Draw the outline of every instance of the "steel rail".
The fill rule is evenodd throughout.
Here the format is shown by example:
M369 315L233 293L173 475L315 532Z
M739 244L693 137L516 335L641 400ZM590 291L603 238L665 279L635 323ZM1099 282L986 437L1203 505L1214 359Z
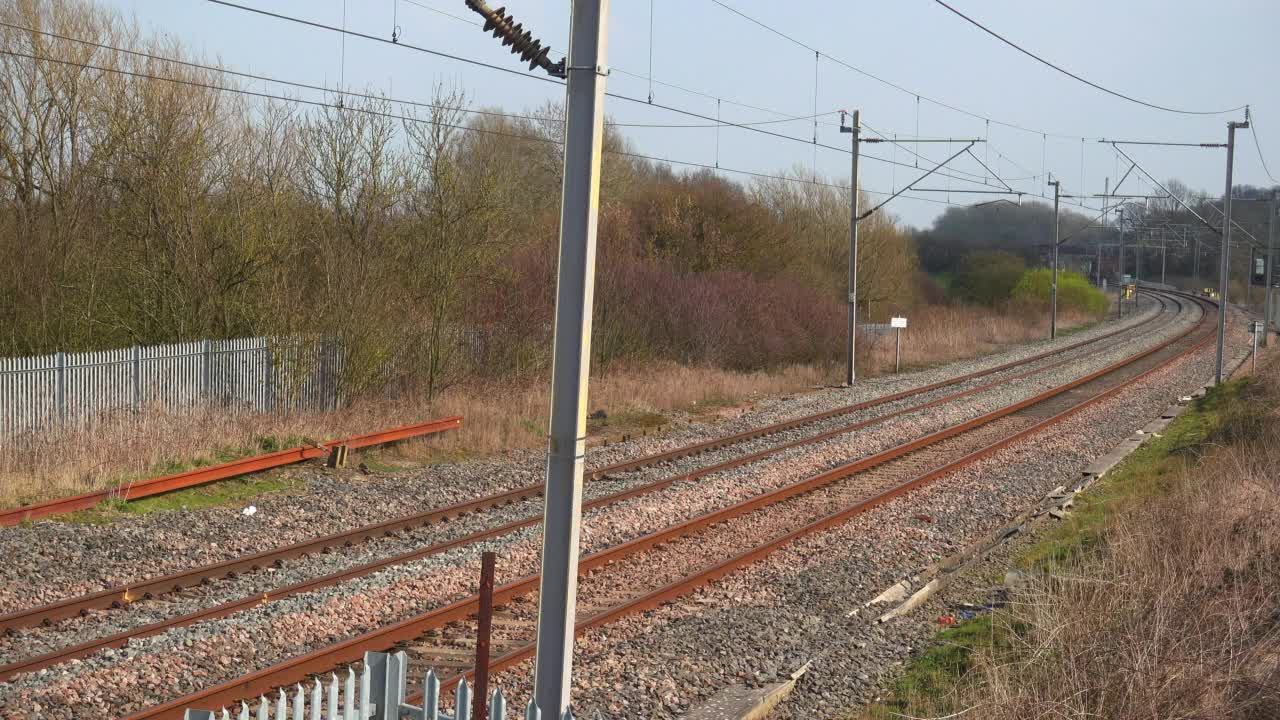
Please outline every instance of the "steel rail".
M619 462L588 472L588 476L594 479L600 479L610 475L674 460L784 431L833 417L854 412L998 373L1105 340L1135 328L1125 327L1110 331L1101 335L986 369L976 371L873 399L794 419L772 424L662 452L652 454L632 460Z
M122 647L131 640L154 635L168 630L222 617L269 602L362 577L392 566L414 561L458 547L501 536L518 529L538 525L541 515L534 515L435 544L221 604L123 631L0 666L0 682L7 681L19 674L33 672L71 660L85 657L104 649ZM665 489L678 482L690 481L764 459L790 449L812 444L878 424L899 416L941 405L1074 362L1080 358L1067 358L1050 364L1037 367L1015 375L931 400L751 453L583 502L583 510L591 510Z
M783 533L761 544L714 565L686 576L653 591L602 610L575 624L575 636L626 616L650 610L711 583L766 556L772 552L798 539L836 526L942 476L950 474L991 455L1008 446L1043 430L1167 367L1171 363L1206 346L1214 338L1211 333L1175 356L1052 416L1011 434L956 460L917 476L888 490L831 513L794 530ZM536 650L536 643L531 643L510 651L490 662L488 668L491 673L511 667L533 656ZM464 677L471 678L475 668L441 680L441 686L447 686ZM416 693L407 698L408 703L421 701L421 693Z
M160 477L142 480L88 493L56 499L12 509L0 511L0 526L10 526L53 515L91 508L108 499L133 500L296 463L326 456L334 446L344 445L356 449L456 429L462 425L463 417L453 416L310 446L297 447Z
M445 521L466 514L510 504L542 495L542 485L538 483L377 523L211 564L138 581L0 616L0 631L43 625L78 616L84 616L94 609L119 608L138 599L152 599L157 596L271 566L279 567L284 561L393 534L431 523ZM593 479L600 479L612 474L654 465L774 434L835 417L886 404L1036 362L1098 342L1133 329L1126 327L1022 359L873 399L632 460L613 464L589 473ZM755 454L734 465L720 465L704 473L686 475L690 479L757 460L764 455ZM829 435L856 430L860 426L851 426ZM615 500L627 499L620 494ZM800 442L777 450L804 443Z
M1177 335L1146 350L1047 391L856 461L845 464L811 477L583 557L578 570L582 574L674 539L810 491L1050 399L1123 368L1179 342L1204 324L1205 312L1198 323ZM194 705L225 706L243 698L261 695L279 687L290 686L311 676L360 659L366 651L383 650L422 635L425 631L465 619L475 614L479 596L471 595L424 613L311 652L128 716L127 720L154 720L180 717L183 709ZM494 589L494 605L505 604L536 589L540 576L533 574ZM1143 377L1201 347L1208 340L1202 340L1137 377Z

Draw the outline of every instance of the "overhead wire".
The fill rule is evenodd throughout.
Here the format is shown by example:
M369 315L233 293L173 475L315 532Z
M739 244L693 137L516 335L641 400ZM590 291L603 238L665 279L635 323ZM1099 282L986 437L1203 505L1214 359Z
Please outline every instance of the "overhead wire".
M606 92L606 96L625 101L645 105L707 121L706 127L718 127L724 125L747 130L798 143L813 144L816 153L818 148L848 154L849 150L824 143L806 140L802 138L755 127L756 123L735 122L716 118L686 109L662 103L657 103L615 92ZM389 43L386 39L360 32L328 25L319 22L282 14L226 0L207 0L212 3L333 32L338 32L382 43ZM459 61L553 84L562 84L561 80L539 75L534 75L489 63L405 43L390 43L412 50ZM865 153L863 157L880 162L891 164L895 161ZM848 64L820 51L815 52L844 66ZM969 181L965 178L955 178L950 173L936 172L939 176ZM784 34L786 38L810 50L816 50ZM804 115L782 120L807 119ZM778 111L762 109L777 115ZM991 119L998 124L1008 125L997 120ZM628 126L638 127L644 124L633 124ZM682 127L678 126L658 126L663 127ZM918 168L918 163L913 166Z
M1256 130L1256 112L1251 115L1249 126L1253 137L1255 147L1261 164L1265 173L1272 183L1280 184L1280 180L1277 180L1271 173L1266 163L1258 138Z
M564 83L554 78L517 71L508 68L407 43L391 43L384 38L352 30L336 27L315 21L274 12L225 0L206 0L212 3L332 32L339 32L369 40L459 61L469 64L498 70L506 73L559 85ZM658 102L650 103L645 99L610 91L605 93L607 97L656 108L714 123L717 119L705 114ZM721 120L718 124L738 128L797 143L811 144L810 140L768 130L745 123ZM847 155L851 150L823 143L812 143L818 148ZM877 162L891 163L891 160L872 155L862 155ZM950 177L947 173L937 172L939 176Z
M919 160L936 164L938 160L916 152L905 145L911 141L901 141L888 137L884 131L878 130L864 121L860 124L865 128L888 142L896 148L900 148L913 155ZM958 169L953 169L952 173L969 177L953 177L957 179L977 183L979 175ZM893 161L864 153L860 157L891 163L896 166L913 168L912 164ZM1004 178L1008 183L1034 181L1042 177L1033 175L1024 177ZM1037 187L1036 191L1013 191L1014 194L1037 196L1044 198L1043 190ZM1088 210L1094 209L1081 203L1063 200L1061 204ZM952 177L948 174L940 172L934 174L946 177ZM953 190L957 192L966 192L962 190ZM918 163L913 167L919 169ZM1024 171L1029 172L1024 168L1018 167Z
M430 6L416 0L403 0L407 3L440 15L477 27L481 27L484 25L477 21Z
M1047 153L1047 137L1078 139L1082 136L1045 131L998 119L987 114L977 113L924 95L853 65L731 6L722 0L708 0L712 3L771 33L800 47L818 54L830 61L887 86L902 92L916 97L916 134L919 135L920 103L922 99L936 105L982 121L988 125L992 123L1032 134L1040 134L1042 138L1042 166L1046 165L1045 161ZM919 161L923 157L917 154L912 166L919 168ZM1033 194L1045 197L1043 190ZM1048 169L1042 168L1041 179ZM1092 209L1085 205L1079 205L1087 209Z
M530 79L563 86L563 81L548 76L533 74L408 43L391 43L387 39L306 19L274 12L225 0L206 0L208 2L332 32L338 32L373 41L433 55ZM701 113L657 102L651 103L646 100L615 92L605 92L607 97L661 109L714 123L715 118ZM752 127L744 123L722 120L721 124L744 129L799 143L810 144L807 139ZM817 142L818 147L847 154L849 150Z
M654 14L654 0L650 0L649 13L649 64L648 68L649 82L648 102L652 103L653 97L653 58Z
M346 35L342 34L341 45L340 78L339 87L345 87L345 67ZM342 22L343 28L345 31L347 19L347 0L342 0Z
M0 26L12 29L128 55L251 80L266 82L360 99L388 101L398 104L428 108L440 108L438 104L423 101L403 99L384 95L378 95L284 79L263 74L236 70L222 66L210 65L106 44L28 27L0 20ZM707 128L718 128L723 122L693 124L637 123L609 121L605 124L614 127L678 129ZM467 114L535 121L544 121L545 117L518 113L466 108L455 108L460 112ZM746 121L737 124L747 126L764 125L811 120L812 116L802 115L762 121ZM820 113L821 117L838 114L838 110Z
M989 120L995 124L1033 134L1047 134L1065 138L1076 138L1080 135L1052 133L1001 120L987 114L974 112L922 94L867 71L808 44L760 20L737 9L720 0L708 0L714 4L758 26L767 31L806 49L818 52L830 61L875 81L909 95L917 96L917 105L921 99L936 105L979 120Z
M861 125L886 142L897 148L901 149L918 159L930 163L936 163L937 160L915 151L905 146L902 142L890 137L888 130L879 130L862 119ZM952 169L955 174L970 176L975 179L983 179L983 176L958 169ZM882 161L882 158L864 153L863 156ZM1010 178L1010 180L1023 180L1028 178ZM915 142L923 141L923 138L917 138ZM955 140L949 138L939 140ZM918 163L914 166L919 168Z
M650 94L652 98L652 86L656 85L710 100L721 101L725 104L786 117L796 114L727 98L660 79L653 76L651 66L648 74L637 73L613 64L610 68L612 73L623 75L648 83L650 87ZM482 27L482 23L435 8L417 0L404 0L418 7L453 19L474 27ZM566 54L552 48L553 53L563 56ZM834 124L824 123L834 127Z
M1044 163L1045 145L1048 135L1052 134L1058 137L1077 137L1039 131L972 112L913 92L865 71L808 45L728 6L720 0L710 0L715 3L821 56L825 55L829 60L907 93L917 95L917 123L919 122L918 105L922 98L940 106L980 119L1023 131L1042 134L1042 167ZM754 123L727 121L673 106L653 103L616 92L608 92L607 96L626 101L649 104L665 110L708 121L707 127L719 128L725 125L762 133L782 139L799 142L806 142L801 138L754 128ZM379 42L388 43L386 39L305 19L273 12L224 0L208 0L213 3L271 17ZM421 52L515 75L557 84L562 83L556 79L527 73L469 58L414 45L394 42L390 43ZM784 114L779 111L721 98L713 98L721 101L779 115ZM652 79L652 82L692 94L714 97L697 91ZM818 147L844 153L850 151L815 141L815 154ZM417 6L462 20L456 16L435 9L413 0L407 0ZM779 122L788 122L799 119L808 119L803 116L792 116ZM869 159L890 163L895 161L868 155ZM647 124L637 123L629 126L642 127ZM618 71L639 78L644 76ZM667 126L672 127L699 127L695 126ZM654 123L653 127L663 127ZM950 176L940 172L939 175Z
M63 59L0 48L0 54L142 79L160 81L215 91L347 112L353 112L416 124L432 124L460 131L548 144L561 145L562 141L550 138L437 121L414 116L376 110L371 108L338 104L221 85L189 79L170 77L144 72ZM718 170L751 177L846 190L847 186L835 183L726 167L633 152L604 149L604 153L618 156L709 170ZM944 203L936 199L912 196L903 196L916 201L963 206L956 203ZM862 187L863 192L887 196L893 193Z
M111 51L211 72L263 82L267 82L346 97L388 102L400 105L429 108L440 108L438 104L338 89L320 85L282 79L262 74L240 71L114 46L0 21L0 26ZM609 122L610 126L640 128L714 128L718 129L721 125L747 126L809 119L809 115L778 120L760 121L756 123L734 123L718 120L715 124L682 125ZM544 122L545 117L534 115L464 108L457 108L460 112L484 116ZM867 159L899 166L910 167L905 164L868 154L862 154ZM849 151L820 144L820 146L848 153ZM831 111L819 115L824 116L840 112ZM949 175L939 171L937 175ZM957 169L955 172L969 174Z
M523 72L490 63L407 43L393 43L384 38L303 18L283 14L226 0L207 0L212 3L293 23L391 45L509 74L563 86L563 81L555 78ZM625 101L640 104L707 121L707 127L728 126L746 130L789 141L809 144L805 139L756 127L751 123L723 120L683 108L661 103L650 103L646 100L615 92L606 92L606 96ZM820 142L813 144L818 148L849 155L850 150ZM893 160L864 153L863 157L883 163L896 164ZM840 65L853 67L827 53L817 52ZM935 173L940 176L971 182L968 178L958 177L940 171ZM991 118L991 122L1031 132L1036 132L1019 127ZM923 96L918 96L945 107L955 108ZM986 116L965 112L975 118L986 119ZM784 35L788 39L810 49L807 45ZM759 108L763 111L781 114L777 111ZM803 115L783 120L803 119ZM727 101L742 106L746 104ZM711 1L723 5L718 0Z
M1208 111L1179 109L1148 102L1100 85L1066 69L1024 48L965 14L943 0L933 0L935 2L961 18L1019 52L1067 76L1107 94L1150 108L1171 113L1189 115L1217 115L1237 112L1244 109L1243 105L1229 109Z

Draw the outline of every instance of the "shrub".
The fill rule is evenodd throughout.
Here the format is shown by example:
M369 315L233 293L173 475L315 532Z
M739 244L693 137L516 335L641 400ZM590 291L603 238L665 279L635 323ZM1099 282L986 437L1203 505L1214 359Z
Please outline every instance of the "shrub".
M959 300L994 306L1008 301L1013 290L1025 272L1025 262L1018 256L1002 251L981 251L966 255L953 279L951 287L952 292Z
M1060 270L1058 286L1058 310L1075 310L1095 315L1105 312L1108 302L1104 294L1092 286L1084 276L1078 273ZM1052 280L1052 271L1047 268L1035 268L1024 272L1012 291L1012 297L1015 301L1045 303L1049 303Z

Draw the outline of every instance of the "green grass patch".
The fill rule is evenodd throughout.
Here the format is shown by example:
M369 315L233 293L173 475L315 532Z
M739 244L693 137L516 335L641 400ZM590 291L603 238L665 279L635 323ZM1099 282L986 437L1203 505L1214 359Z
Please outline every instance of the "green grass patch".
M455 447L441 448L430 447L422 450L422 465L433 465L459 463L480 458L483 454L471 449Z
M1166 494L1178 473L1197 460L1205 443L1217 441L1222 433L1252 422L1251 404L1238 401L1248 386L1244 377L1210 389L1203 397L1197 399L1157 437L1150 438L1105 476L1097 487L1077 499L1076 507L1064 522L1050 531L1019 558L1018 565L1027 569L1044 570L1070 563L1073 559L1097 546L1102 540L1107 518L1112 513L1148 498Z
M646 409L625 409L609 413L605 419L588 419L588 432L595 432L604 431L621 432L648 429L670 424L670 419L664 415L655 411Z
M272 473L263 473L224 480L131 501L119 499L109 499L92 508L62 516L59 518L69 523L99 525L149 513L239 505L259 496L269 493L287 492L304 485L303 480Z
M697 415L708 415L716 413L723 409L737 406L743 403L745 398L714 392L703 396L685 408L687 412Z
M100 524L111 522L130 516L162 511L204 508L236 504L265 493L286 490L294 485L293 481L270 474L258 474L218 481L209 484L131 501L111 498L92 508L61 516L62 520L73 523ZM186 459L168 459L152 465L146 472L113 479L111 485L123 485L144 480L171 475L304 445L308 441L298 436L281 436L271 435L257 438L251 446L226 446L213 450L209 454Z
M1265 419L1266 404L1246 401L1262 390L1250 386L1246 377L1210 389L1156 437L1152 437L1103 478L1095 488L1077 498L1076 507L1064 522L1048 531L1016 560L1017 565L1030 571L1047 571L1076 561L1104 543L1108 516L1136 502L1168 493L1177 474L1198 459L1207 444L1244 436L1255 436ZM987 616L980 616L939 633L931 647L908 664L902 676L892 686L891 700L868 707L865 717L881 720L899 719L904 716L933 717L963 710L954 703L962 682L978 682L980 678L965 678L973 668L973 656L978 652L999 657L1012 646L1010 632Z
M182 459L171 458L156 463L145 472L132 476L120 478L116 484L120 484L181 473L234 461L252 456L271 453L308 444L307 440L299 436L290 435L286 436L269 435L258 437L252 445L226 446L216 449L205 455Z
M401 471L409 467L413 467L416 463L406 461L398 463L389 461L389 459L377 454L363 454L353 462L349 458L347 467L354 465L357 466L362 464L369 470L373 472L389 473Z
M954 712L960 709L953 704L954 690L972 668L974 653L979 648L1003 649L1009 647L1006 631L998 627L987 614L961 622L938 633L932 647L910 662L905 671L893 684L891 700L868 706L865 716L877 720L899 720L903 715L934 716Z

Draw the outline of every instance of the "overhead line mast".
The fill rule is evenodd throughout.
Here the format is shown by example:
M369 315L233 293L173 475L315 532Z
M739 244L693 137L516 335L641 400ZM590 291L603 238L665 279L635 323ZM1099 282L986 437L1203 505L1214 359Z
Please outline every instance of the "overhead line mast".
M483 0L467 0L467 6L486 18L484 29L490 30L533 68L540 67L549 74L566 78L565 113L566 119L558 270L553 351L551 411L544 497L543 542L534 681L535 701L544 718L571 718L570 704L586 431L586 416L595 271L599 181L603 133L609 0L577 0L573 1L569 54L564 62L550 63L546 49L507 14L489 9Z

